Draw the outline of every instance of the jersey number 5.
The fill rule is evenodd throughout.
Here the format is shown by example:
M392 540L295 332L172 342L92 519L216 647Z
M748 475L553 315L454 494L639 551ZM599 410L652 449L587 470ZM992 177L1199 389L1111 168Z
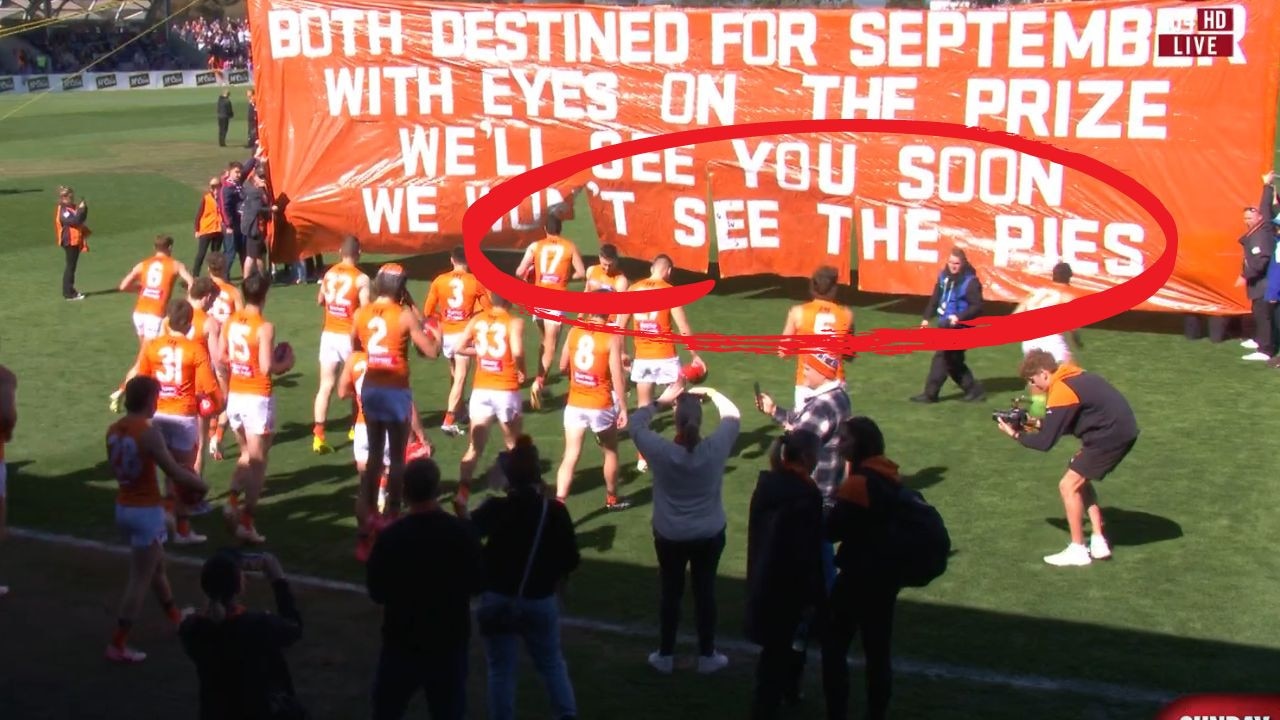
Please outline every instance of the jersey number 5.
M228 327L228 342L230 359L235 362L242 363L248 363L251 355L248 339L250 328L246 325L237 323Z
M834 332L836 320L834 313L824 312L820 312L814 315L814 334L830 334Z

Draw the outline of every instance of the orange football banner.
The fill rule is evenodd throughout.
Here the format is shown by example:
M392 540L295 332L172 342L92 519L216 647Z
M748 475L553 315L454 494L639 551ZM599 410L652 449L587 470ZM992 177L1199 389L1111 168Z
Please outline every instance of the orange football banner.
M1178 262L1169 283L1139 308L1166 312L1244 313L1248 306L1239 276L1243 207L1257 204L1273 162L1280 77L1280 3L1270 0L1207 3L1178 0L1071 2L976 10L737 9L435 3L404 0L248 0L261 145L284 208L271 250L280 257L335 249L345 233L359 236L371 252L433 252L460 244L464 211L491 187L547 162L627 140L693 128L779 120L846 118L941 121L1008 132L1103 160L1147 186L1174 212L1179 232ZM722 277L761 274L803 276L828 263L848 278L855 253L858 285L864 291L927 295L950 248L964 248L990 299L1017 302L1045 282L1054 263L1067 260L1084 292L1104 291L1138 275L1164 251L1165 237L1147 213L1113 188L1062 165L996 145L894 134L817 133L801 136L725 141L647 154L594 167L532 196L495 224L485 246L520 247L541 235L540 218L584 192L601 241L615 243L624 255L646 258L665 251L683 268L704 272L714 260Z

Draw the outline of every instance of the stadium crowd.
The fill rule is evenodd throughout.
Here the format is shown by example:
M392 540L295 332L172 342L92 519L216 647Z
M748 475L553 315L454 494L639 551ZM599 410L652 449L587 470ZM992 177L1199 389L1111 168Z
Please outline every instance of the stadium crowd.
M241 68L251 68L250 47L250 32L247 21L240 19L208 19L200 17L188 20L177 26L176 30L179 35L207 55L209 67L218 69Z

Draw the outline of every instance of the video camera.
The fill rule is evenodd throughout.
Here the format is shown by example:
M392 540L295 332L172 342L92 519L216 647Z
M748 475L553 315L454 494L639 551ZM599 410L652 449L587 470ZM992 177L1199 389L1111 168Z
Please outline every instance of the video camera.
M994 422L1003 421L1017 431L1029 430L1034 431L1039 429L1040 421L1032 417L1024 405L1028 402L1025 396L1013 398L1010 409L993 411L992 418Z

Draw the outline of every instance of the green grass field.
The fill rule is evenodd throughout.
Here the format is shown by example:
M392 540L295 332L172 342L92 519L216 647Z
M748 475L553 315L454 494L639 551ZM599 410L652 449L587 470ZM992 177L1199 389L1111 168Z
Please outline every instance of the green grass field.
M1116 559L1086 569L1054 569L1040 560L1067 542L1055 484L1076 442L1065 442L1047 456L1020 449L995 430L988 414L1021 390L1015 345L972 351L970 362L990 393L986 405L947 401L924 407L906 401L922 387L929 356L862 356L849 370L855 410L876 418L887 434L890 454L945 515L957 550L948 573L925 590L904 592L895 629L895 652L901 657L1004 674L1028 674L1182 693L1273 690L1280 659L1280 630L1269 595L1280 581L1280 525L1272 519L1280 491L1273 479L1280 418L1265 399L1280 386L1277 372L1241 361L1238 344L1184 341L1179 318L1128 314L1086 332L1081 364L1111 380L1131 399L1144 433L1134 453L1100 488ZM190 225L201 182L246 151L217 148L210 91L123 92L44 97L0 123L0 262L0 360L20 376L19 428L10 447L10 525L114 542L111 481L106 473L101 435L113 417L106 402L137 351L130 318L133 297L113 290L159 232L179 239L178 258L193 261ZM354 472L342 404L336 402L329 433L339 452L319 458L309 448L320 317L313 286L278 287L266 310L300 360L277 390L279 427L258 525L290 571L359 583L362 569L352 558ZM627 513L603 514L599 455L587 448L570 502L585 560L566 599L569 614L627 625L655 625L657 584L649 523L649 479L624 467L624 490L638 505ZM668 686L650 676L644 659L652 643L573 633L569 639L585 717L692 717L717 707L744 708L752 677L744 655L726 679ZM724 483L729 540L720 571L721 633L739 636L745 565L746 508L774 428L750 408L751 382L789 399L794 360L742 354L708 354L712 384L744 407L744 430ZM901 716L1151 717L1153 706L918 679L903 679L894 702ZM801 281L754 278L727 281L688 310L695 330L762 334L779 332L788 305L805 299ZM91 203L92 252L81 258L78 287L90 297L75 304L60 299L62 254L54 245L50 218L59 184L70 184ZM448 380L443 363L421 361L414 367L414 390L442 467L451 476L466 445L437 431ZM920 300L850 293L861 330L918 323ZM552 386L552 409L528 415L526 426L553 462L559 455L563 380ZM51 612L43 603L0 604L0 646L40 625L37 618L9 614ZM418 299L446 259L436 255L405 258ZM23 664L21 676L54 688L69 669ZM81 633L59 630L66 642L98 652L102 626L89 623ZM596 243L585 210L568 230L589 254ZM20 572L24 541L0 552L0 575ZM365 643L376 634L366 603L339 598L366 627ZM217 493L225 489L233 464L225 460L206 469ZM214 548L230 540L211 516L197 523ZM0 708L26 685L6 681L0 664ZM72 551L47 556L56 577L59 563L86 562ZM1 98L0 117L25 99ZM336 700L325 717L351 717ZM48 608L75 604L63 597ZM812 674L809 695L820 695Z

